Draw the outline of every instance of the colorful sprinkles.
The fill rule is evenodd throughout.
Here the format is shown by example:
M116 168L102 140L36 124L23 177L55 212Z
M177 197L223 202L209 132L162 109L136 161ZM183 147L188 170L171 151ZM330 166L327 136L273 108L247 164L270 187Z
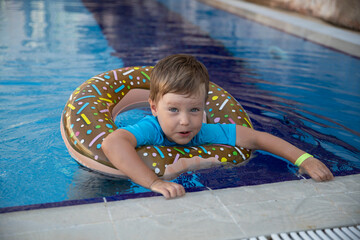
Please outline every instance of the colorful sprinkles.
M122 100L127 93L133 89L149 89L150 78L149 76L153 67L142 66L144 67L131 67L112 70L98 75L91 78L85 82L73 92L68 101L63 112L62 121L62 126L71 150L86 156L96 162L115 168L107 159L101 149L101 143L106 136L117 129L111 115L115 106ZM222 145L210 145L206 146L199 146L188 148L178 146L174 147L154 146L146 146L136 149L139 155L149 167L153 169L155 173L162 177L167 166L178 161L181 158L187 158L197 156L205 158L214 157L221 162L237 164L244 162L250 157L251 151L247 149ZM206 103L207 119L208 123L217 123L224 124L229 123L242 125L252 128L251 121L242 107L229 93L214 83L210 83L208 100Z

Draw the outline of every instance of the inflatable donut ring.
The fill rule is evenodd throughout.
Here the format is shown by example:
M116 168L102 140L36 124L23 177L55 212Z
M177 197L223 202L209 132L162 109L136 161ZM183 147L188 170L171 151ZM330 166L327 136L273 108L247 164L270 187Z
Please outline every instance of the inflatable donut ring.
M98 75L91 78L78 87L71 95L65 106L61 119L61 133L64 141L72 157L83 166L98 172L114 176L125 177L123 173L114 167L104 154L101 148L101 143L106 136L118 128L113 121L119 113L144 105L148 101L150 81L149 76L153 67L129 67L109 71ZM175 163L182 158L192 158L196 156L203 158L215 157L221 163L229 162L235 164L244 163L251 156L251 150L223 145L203 145L205 146L187 147L144 146L136 149L139 156L158 176L163 176L167 166ZM253 128L250 120L243 108L229 93L214 83L210 82L208 99L206 105L207 123L233 123Z

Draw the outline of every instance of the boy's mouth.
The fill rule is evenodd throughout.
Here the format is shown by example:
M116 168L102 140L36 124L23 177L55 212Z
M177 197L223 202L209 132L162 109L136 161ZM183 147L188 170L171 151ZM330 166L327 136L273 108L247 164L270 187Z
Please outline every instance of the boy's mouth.
M185 132L180 132L179 131L180 135L184 136L188 136L190 133L190 131L183 131Z

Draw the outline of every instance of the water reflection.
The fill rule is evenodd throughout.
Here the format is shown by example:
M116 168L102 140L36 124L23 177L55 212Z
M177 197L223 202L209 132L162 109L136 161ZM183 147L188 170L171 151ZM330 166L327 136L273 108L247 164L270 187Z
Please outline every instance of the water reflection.
M72 178L72 183L68 186L67 195L67 199L72 200L82 199L101 198L107 196L119 195L124 194L133 193L148 192L150 191L138 185L127 179L123 179L113 178L89 171L88 169L81 167L81 171L77 171Z
M123 66L121 60L110 55L111 49L104 38L99 27L90 14L85 9L80 1L20 0L18 1L0 1L0 132L0 186L1 192L0 207L60 201L67 199L67 187L71 182L75 171L82 171L67 152L60 135L59 126L60 116L66 101L74 89L89 77L103 71ZM97 46L96 51L91 51L93 44Z

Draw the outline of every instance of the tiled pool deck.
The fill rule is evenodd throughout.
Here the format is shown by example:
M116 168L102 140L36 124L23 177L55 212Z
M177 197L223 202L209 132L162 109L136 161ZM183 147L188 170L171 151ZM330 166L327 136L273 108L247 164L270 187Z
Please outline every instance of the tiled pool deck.
M323 183L317 183L312 180L303 180L235 188L188 193L185 197L168 201L161 197L141 198L121 201L24 211L0 214L0 239L238 239L274 233L345 226L360 224L360 174L341 177L337 177L334 181ZM305 38L345 52L360 56L360 34L330 26L319 21L258 6L241 1L229 0L201 0L258 21L264 21L269 25L280 26L279 22L283 23L283 30L295 34L301 34Z
M360 174L336 178L333 182L317 183L312 180L303 180L260 185L254 186L189 193L184 197L172 200L166 200L162 197L154 197L103 203L8 213L0 215L0 239L130 239L237 239L274 233L354 225L360 223Z

